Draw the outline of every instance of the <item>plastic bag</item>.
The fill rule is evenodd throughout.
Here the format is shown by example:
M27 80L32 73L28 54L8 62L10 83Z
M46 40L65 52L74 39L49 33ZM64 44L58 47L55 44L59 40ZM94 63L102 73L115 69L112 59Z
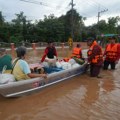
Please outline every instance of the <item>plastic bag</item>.
M77 63L76 62L74 59L70 59L69 62L72 66L73 65Z
M15 78L13 74L0 74L0 84L5 84L10 82L14 82L15 80Z
M62 68L65 69L70 69L71 68L71 64L67 62L61 62Z
M81 65L77 63L76 62L73 66L72 64L72 68L80 67Z
M57 69L58 68L62 68L62 67L61 63L57 61L56 64Z

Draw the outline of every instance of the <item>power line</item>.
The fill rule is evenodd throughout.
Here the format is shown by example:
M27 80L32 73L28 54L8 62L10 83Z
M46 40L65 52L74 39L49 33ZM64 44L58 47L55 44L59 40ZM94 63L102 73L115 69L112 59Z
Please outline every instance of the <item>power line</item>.
M91 12L91 9L93 14L94 14L95 17L96 12L95 12L98 7L99 4L103 9L106 9L106 7L102 5L101 3L98 3L99 2L93 1L93 0L87 0L85 1L83 0L77 3L76 5L78 10L78 8L80 9L81 8L85 5L85 7L83 9L82 8L80 13L83 13L83 14L90 14L86 16L89 16L89 17L93 15L90 15ZM81 5L81 7L79 7L79 4ZM78 4L78 3L80 3ZM84 11L83 11L84 10Z
M63 13L62 14L65 12L69 9L69 5L71 4L65 1L64 4L64 9L62 4L62 6L60 5L56 6L58 13L61 13L59 14ZM62 7L60 8L58 10L58 7ZM66 4L68 5L65 5ZM62 9L61 10L61 8L62 8Z
M98 4L104 8L105 10L106 8L107 7L97 1L96 2L92 0L93 1L90 0L86 0L89 1L91 3L93 3L97 8Z
M19 0L21 1L31 3L41 5L48 6L48 5L42 2L40 2L32 0Z
M86 0L87 4L91 5L88 7L93 7L95 10L95 6L97 9L98 5L94 2L89 0Z
M81 9L80 13L84 15L84 16L91 17L93 16L93 13L95 17L96 15L95 16L96 12L95 12L98 7L98 5L95 5L97 4L88 0L85 1L83 2L84 1L80 2L81 7L77 7L77 9L83 8ZM84 6L86 7L82 8L82 4ZM92 12L92 16L91 14ZM78 5L78 4L77 3L77 5ZM83 12L83 10L84 10L84 11Z
M21 0L19 1L26 2L34 4L43 5L49 7L53 9L56 8L57 12L61 7L61 3L60 5L55 7L56 6L51 5L53 6L51 6L45 3L36 1L34 0ZM60 11L59 13L61 13ZM62 9L62 11L63 11L63 10Z

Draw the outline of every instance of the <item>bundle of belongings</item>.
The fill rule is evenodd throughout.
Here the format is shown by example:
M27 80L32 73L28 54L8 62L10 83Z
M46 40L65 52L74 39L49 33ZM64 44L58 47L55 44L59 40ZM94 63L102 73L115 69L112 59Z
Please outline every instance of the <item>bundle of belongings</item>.
M14 82L15 80L15 78L13 74L5 73L7 67L6 64L3 68L2 72L0 74L0 84L4 84Z
M68 60L68 61L67 63L64 59L60 61L58 61L56 62L56 66L59 68L68 69L80 66L85 62L83 60L79 61L77 58L75 59L72 58ZM77 62L76 63L76 61L77 61Z
M54 72L60 72L58 71L69 69L80 66L84 63L84 60L75 58L71 58L70 60L69 58L67 62L66 59L58 60L53 59L52 61L52 59L44 62L42 64L44 67L44 71L45 69L46 73L49 73L47 74Z

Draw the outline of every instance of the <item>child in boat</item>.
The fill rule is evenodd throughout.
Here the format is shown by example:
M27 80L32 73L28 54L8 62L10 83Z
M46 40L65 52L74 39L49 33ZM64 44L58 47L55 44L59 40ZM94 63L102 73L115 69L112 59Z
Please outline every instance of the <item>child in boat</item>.
M17 80L24 80L32 78L41 77L45 78L48 76L45 74L41 74L31 73L31 72L30 68L28 64L25 60L26 52L26 48L22 46L20 47L19 47L16 49L17 57L14 61L13 64L13 71L12 72L16 79Z
M6 73L10 73L12 69L12 57L9 55L7 53L5 48L0 48L0 73L1 73L4 66L6 66L5 74Z

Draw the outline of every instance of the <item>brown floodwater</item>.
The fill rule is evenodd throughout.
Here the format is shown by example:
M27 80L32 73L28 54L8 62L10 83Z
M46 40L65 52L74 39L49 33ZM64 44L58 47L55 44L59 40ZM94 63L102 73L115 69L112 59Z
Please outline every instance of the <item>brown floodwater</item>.
M90 78L88 73L77 76L68 80L44 89L38 93L22 97L16 98L5 98L1 96L0 97L0 120L120 120L120 64L118 64L117 68L115 71L109 70L105 71L101 70L101 76L103 76L103 78ZM28 52L27 61L30 63L38 62L41 56L43 51L42 50L32 51L31 50ZM59 49L58 51L58 55L66 57L70 55L70 50L68 49L64 49L66 50Z

